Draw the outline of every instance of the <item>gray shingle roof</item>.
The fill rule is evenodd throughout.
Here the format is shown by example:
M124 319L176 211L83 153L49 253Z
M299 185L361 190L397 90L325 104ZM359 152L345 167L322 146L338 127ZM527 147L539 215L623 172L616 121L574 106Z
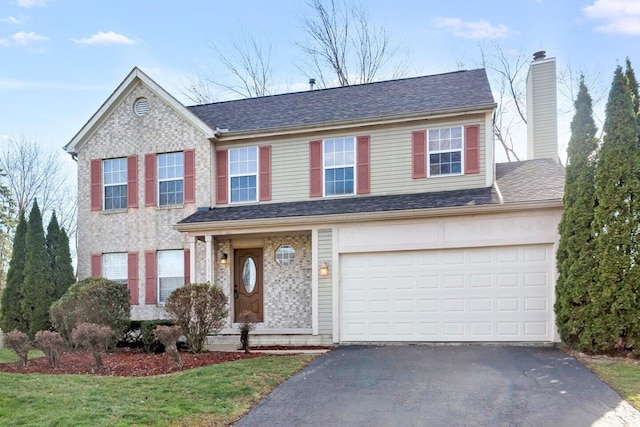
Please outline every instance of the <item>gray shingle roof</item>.
M562 199L564 188L564 181L565 169L554 161L550 159L538 159L525 161L496 164L496 181L505 203L514 202L536 201L558 199Z
M221 207L197 212L179 222L179 224L241 220L284 218L324 215L381 212L477 205L498 204L498 198L493 188L484 188L454 191L378 196L340 198L284 203L258 204Z
M228 129L233 132L268 130L362 120L384 117L389 117L419 114L430 114L455 110L493 107L495 103L484 68L427 76L378 82L344 87L308 91L215 103L188 107L190 111L213 128Z

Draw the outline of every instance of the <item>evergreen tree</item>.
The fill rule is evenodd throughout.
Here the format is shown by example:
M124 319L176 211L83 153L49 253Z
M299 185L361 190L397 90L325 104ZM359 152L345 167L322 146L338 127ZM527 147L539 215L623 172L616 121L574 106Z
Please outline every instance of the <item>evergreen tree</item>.
M566 168L563 204L564 208L562 218L559 226L560 240L557 253L558 279L556 289L556 301L555 305L556 321L561 338L567 345L576 346L590 316L587 290L593 283L596 270L596 261L594 254L593 232L591 228L595 205L594 187L596 168L595 156L598 145L596 136L597 129L593 118L592 99L582 77L575 105L575 114L571 124L571 137L567 147L568 163Z
M41 214L36 200L34 202L27 225L26 244L26 260L24 273L25 277L22 288L22 308L28 327L27 332L33 340L37 331L48 329L49 323L49 308L53 301L54 289L46 246Z
M625 74L631 93L634 110L638 127L640 128L640 98L638 81L637 80L629 58L627 57L626 61L626 65Z
M12 255L8 269L6 286L3 292L0 307L0 329L7 332L17 329L23 332L27 333L27 327L22 314L21 307L22 293L21 291L24 279L24 275L26 252L26 239L27 223L25 217L24 212L20 212L18 225L14 234Z
M606 107L603 142L598 159L595 194L598 203L594 211L595 255L599 262L596 281L588 288L591 310L590 323L581 338L582 344L597 352L624 349L640 350L640 298L640 260L638 244L638 233L640 229L640 148L638 144L638 128L628 79L622 72L622 67L617 67Z
M54 288L53 300L59 299L66 291L71 284L75 281L71 261L68 238L65 231L60 228L57 219L55 212L51 216L49 224L47 228L46 245Z

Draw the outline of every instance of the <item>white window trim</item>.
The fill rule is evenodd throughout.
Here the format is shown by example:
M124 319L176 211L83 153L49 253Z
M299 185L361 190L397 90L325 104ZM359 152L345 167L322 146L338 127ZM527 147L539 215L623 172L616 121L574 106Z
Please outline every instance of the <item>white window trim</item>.
M228 160L227 158L228 181L228 187L227 191L229 204L237 205L246 204L250 204L259 202L260 198L260 151L258 146L253 146L251 147L241 147L233 148L229 149ZM240 149L256 149L256 173L236 174L231 174L231 150L237 150ZM232 178L248 176L252 176L255 175L256 179L256 199L252 201L232 201L232 183L231 185Z
M176 151L174 152L158 153L156 156L156 174L157 178L156 193L156 201L157 199L156 207L162 208L177 207L184 206L184 151ZM158 157L162 155L176 154L181 152L183 155L183 172L181 178L168 178L160 179L159 175L159 162ZM182 203L160 205L160 183L163 182L177 181L182 179L183 185L183 199Z
M353 136L346 136L342 137L322 139L322 181L323 197L329 198L340 197L349 197L357 194L357 138ZM326 141L330 140L341 139L349 139L349 138L353 139L354 143L354 159L352 167L353 167L353 192L351 193L328 195L326 194L326 190L325 173L326 169L330 169L345 168L350 166L346 165L335 167L325 167L325 145Z
M118 158L102 159L101 170L101 185L102 210L104 212L119 212L128 209L128 172L127 157L116 157ZM109 161L118 160L122 160L125 159L125 172L127 176L124 183L110 184L105 184L104 173L105 175L105 162ZM106 187L122 186L120 185L125 185L126 189L126 197L127 201L124 208L118 208L106 209Z
M465 175L464 171L465 151L466 142L465 139L465 127L462 125L455 125L451 126L447 126L435 127L426 129L426 156L427 178L441 178L455 176L461 176ZM429 130L451 129L457 127L461 128L461 148L459 149L461 154L461 169L460 173L438 174L433 175L431 172L430 154L451 153L458 151L458 149L442 150L437 150L431 151L429 148Z
M157 304L164 305L167 301L161 301L160 279L164 277L160 275L160 264L159 260L161 252L180 252L181 256L179 260L182 266L182 280L180 285L176 288L184 286L184 249L167 249L165 250L157 250L156 253L156 296ZM176 276L165 276L168 277L178 277Z

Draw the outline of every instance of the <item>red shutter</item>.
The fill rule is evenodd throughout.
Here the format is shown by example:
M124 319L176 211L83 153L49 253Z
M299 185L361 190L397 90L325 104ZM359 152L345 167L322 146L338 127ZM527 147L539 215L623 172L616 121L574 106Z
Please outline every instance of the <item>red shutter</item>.
M145 251L145 304L156 304L157 302L156 258L156 251Z
M102 190L101 175L102 173L101 168L102 164L102 160L98 159L93 159L90 163L90 178L91 180L90 187L91 211L97 211L101 210L102 206Z
M228 203L228 150L221 150L216 152L216 203L220 204L224 204Z
M184 284L188 284L191 283L190 264L190 249L184 249Z
M323 183L322 168L323 163L322 154L323 152L321 139L319 140L310 142L310 197L322 197L323 193Z
M267 201L271 200L271 146L260 146L259 149L259 175L260 173L259 190L260 194L259 199L261 201Z
M357 161L357 194L370 194L370 136L357 136L357 151L356 155Z
M91 276L96 277L100 277L102 274L102 254L91 254Z
M139 281L138 258L138 252L129 252L128 255L128 287L130 294L130 302L133 306L139 304L139 287L138 289Z
M465 127L465 173L470 174L479 173L479 125L469 125Z
M426 178L426 131L422 130L423 131L414 131L412 134L412 160L413 164L412 171L412 176L414 179L419 178Z
M192 149L184 151L184 203L195 203L195 150Z
M128 180L127 184L127 208L138 208L138 156L134 155L127 157L127 176Z
M156 154L145 154L145 161L144 165L145 169L145 206L156 206Z

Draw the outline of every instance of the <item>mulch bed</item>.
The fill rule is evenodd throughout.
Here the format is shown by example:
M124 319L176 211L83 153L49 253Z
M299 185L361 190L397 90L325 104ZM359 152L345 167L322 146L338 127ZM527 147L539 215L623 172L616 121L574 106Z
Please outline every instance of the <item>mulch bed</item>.
M167 354L147 354L142 349L134 348L117 348L112 352L103 354L103 368L97 368L92 353L77 351L63 352L60 356L59 367L55 369L50 368L46 357L30 360L27 367L23 367L20 362L8 363L0 363L0 372L26 374L87 374L105 376L140 377L172 373L193 368L236 360L266 356L266 354L253 349L251 353L227 352L205 352L198 354L180 352L183 368L176 368Z

